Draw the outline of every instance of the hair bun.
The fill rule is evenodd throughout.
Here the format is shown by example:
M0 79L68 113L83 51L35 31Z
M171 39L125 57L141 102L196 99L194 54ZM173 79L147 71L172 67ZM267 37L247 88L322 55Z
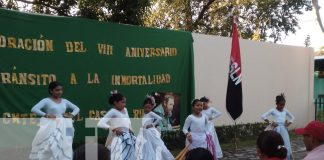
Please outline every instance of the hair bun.
M124 99L122 98L125 98L123 95L116 90L112 90L110 93L108 100L109 104L114 105L115 100L116 101L119 102L120 101Z

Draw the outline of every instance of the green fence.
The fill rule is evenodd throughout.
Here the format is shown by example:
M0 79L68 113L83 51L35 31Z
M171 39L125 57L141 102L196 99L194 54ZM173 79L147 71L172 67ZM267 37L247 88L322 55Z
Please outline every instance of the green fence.
M320 97L320 98L315 99L315 119L320 121L324 122L324 97Z

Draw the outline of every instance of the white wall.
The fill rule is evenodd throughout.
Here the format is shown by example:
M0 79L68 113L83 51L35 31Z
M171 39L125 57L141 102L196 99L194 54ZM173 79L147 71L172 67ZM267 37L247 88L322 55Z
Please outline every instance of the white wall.
M304 126L312 119L314 119L313 90L314 67L313 56L313 49L309 48L280 45L271 43L267 43L244 40L240 39L241 58L242 68L243 102L243 113L236 123L261 122L260 115L275 105L275 96L282 92L286 94L286 108L291 111L296 118L292 128ZM195 90L197 98L204 96L208 97L213 101L212 105L222 112L222 116L214 121L216 125L229 125L234 124L226 110L225 106L229 61L231 46L231 38L222 37L197 34L193 34L194 41L195 71Z

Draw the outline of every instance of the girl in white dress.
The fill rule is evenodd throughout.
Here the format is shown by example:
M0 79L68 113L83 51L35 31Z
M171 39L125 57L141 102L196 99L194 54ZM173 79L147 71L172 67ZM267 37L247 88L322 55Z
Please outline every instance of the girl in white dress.
M110 156L112 160L135 160L135 146L136 138L133 133L131 129L131 121L130 121L127 109L125 108L126 104L126 98L122 94L115 90L111 92L111 95L109 99L109 103L115 107L110 109L103 118L101 118L97 125L100 129L101 128L109 130L109 134L105 145L110 151L111 156Z
M215 146L211 138L211 136L208 132L208 121L207 117L203 114L201 113L203 109L201 101L198 99L196 99L192 101L192 105L193 113L186 118L185 123L183 127L183 131L186 136L186 145L190 145L188 149L189 151L196 148L203 148L207 149L213 154L214 160L216 160Z
M276 96L276 108L273 108L268 111L261 116L262 119L269 124L271 124L276 132L280 133L284 141L285 146L288 152L287 153L287 158L288 160L292 160L292 153L289 135L287 129L288 126L294 121L294 117L288 110L284 108L286 102L284 94L279 94L281 95ZM268 119L269 116L271 116L273 120L273 122L270 122ZM288 119L288 121L286 121L286 116Z
M136 152L137 160L174 160L173 156L167 148L161 138L161 134L159 132L155 127L162 119L162 118L152 111L152 110L155 105L155 101L154 97L150 96L146 96L146 99L145 99L143 104L144 108L144 116L142 120L142 127L139 132L136 142Z
M218 138L213 121L212 120L217 118L221 116L221 114L216 108L212 107L209 106L210 100L210 99L206 97L202 97L200 100L202 103L203 104L203 108L202 113L206 115L208 119L208 123L207 127L208 132L212 135L212 138L216 148L216 154L217 158L222 158L223 156L223 155L220 144Z
M51 82L48 89L50 96L49 98L45 98L39 102L33 107L31 111L42 117L40 120L40 128L36 134L34 139L32 143L32 150L30 154L29 158L33 160L58 160L56 159L65 160L72 160L73 151L72 147L74 132L72 121L72 117L76 116L80 111L78 107L69 101L65 99L61 98L63 91L63 86L58 82ZM73 109L72 113L66 113L66 109Z

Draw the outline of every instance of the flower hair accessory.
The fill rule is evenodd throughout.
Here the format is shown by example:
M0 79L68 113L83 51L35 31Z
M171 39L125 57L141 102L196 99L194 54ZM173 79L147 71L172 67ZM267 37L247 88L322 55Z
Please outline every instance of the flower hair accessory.
M119 92L117 90L113 90L109 93L112 95L117 94Z
M152 99L151 100L153 104L154 107L156 105L155 100L156 99L152 96L148 95L146 95L146 98Z
M160 94L156 92L154 92L154 96L160 96Z
M281 148L285 148L285 146L283 145L278 145L277 149L280 150Z

